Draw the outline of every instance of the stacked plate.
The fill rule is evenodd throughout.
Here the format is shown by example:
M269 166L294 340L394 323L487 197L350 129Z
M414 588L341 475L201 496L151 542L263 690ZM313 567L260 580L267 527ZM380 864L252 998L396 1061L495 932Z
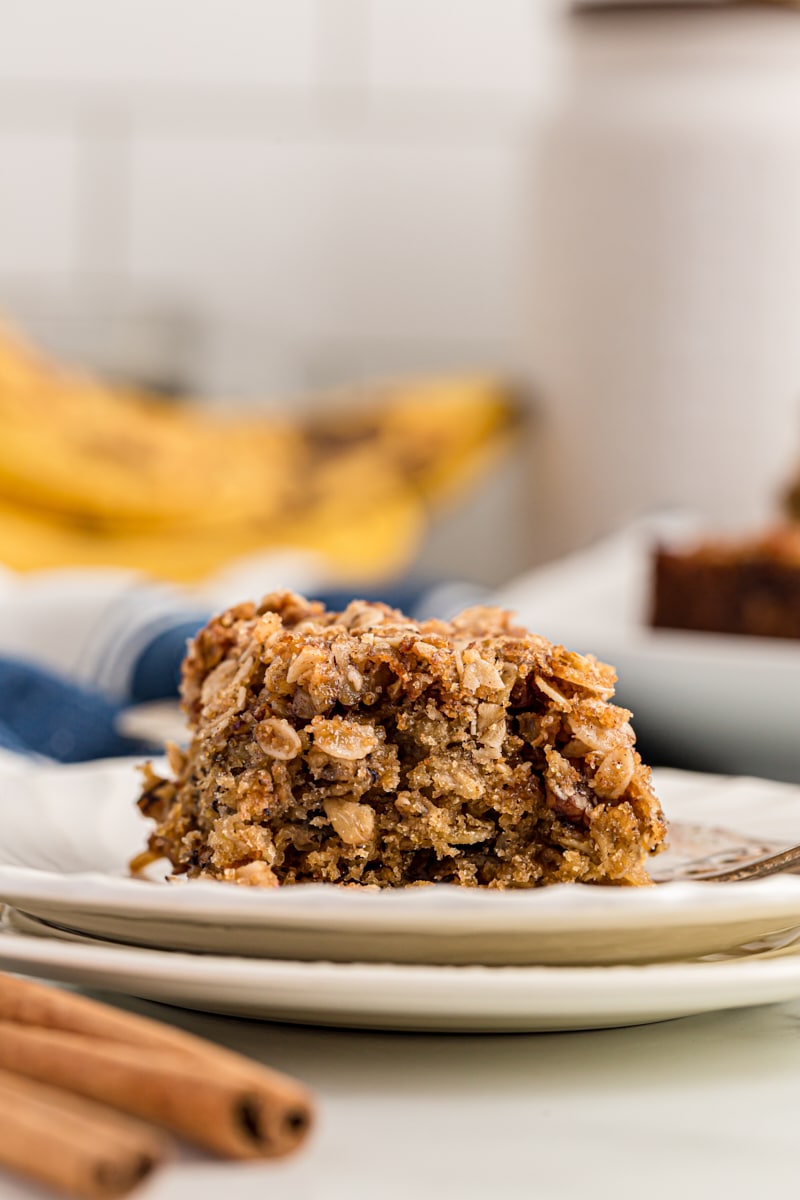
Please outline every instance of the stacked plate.
M800 787L671 771L658 774L657 785L673 824L672 848L655 862L673 881L648 889L606 889L564 885L530 892L500 893L442 887L380 893L314 885L270 891L207 882L130 879L126 864L143 846L147 829L134 804L138 783L133 763L123 761L69 767L33 766L5 758L0 765L0 899L6 906L0 944L2 968L208 1011L282 1021L372 1028L464 1031L577 1029L633 1024L719 1009L783 1001L800 993L800 877L789 876L733 885L696 882L691 877L700 865L733 861L800 840Z

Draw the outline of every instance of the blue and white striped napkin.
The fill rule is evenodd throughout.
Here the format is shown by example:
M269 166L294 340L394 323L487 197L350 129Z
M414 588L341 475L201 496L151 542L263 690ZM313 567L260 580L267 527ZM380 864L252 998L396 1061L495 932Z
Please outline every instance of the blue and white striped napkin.
M119 732L120 716L129 706L177 696L180 668L187 641L214 612L246 598L289 587L325 601L330 608L343 608L355 592L328 590L318 565L304 556L286 554L228 572L200 590L191 591L153 583L131 573L114 570L63 570L22 576L0 569L0 747L20 754L39 755L65 762L148 752L153 746ZM415 616L450 615L466 604L479 602L484 593L468 585L446 584L435 587L405 583L357 592L368 599L383 599Z

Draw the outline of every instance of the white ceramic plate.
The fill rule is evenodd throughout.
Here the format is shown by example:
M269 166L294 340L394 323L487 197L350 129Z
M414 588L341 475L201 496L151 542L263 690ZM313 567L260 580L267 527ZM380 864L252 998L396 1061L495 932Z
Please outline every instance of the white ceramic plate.
M142 847L148 827L133 804L139 782L132 762L118 761L67 767L31 766L14 759L0 759L0 900L65 928L130 944L210 953L310 960L504 964L589 964L687 958L732 948L767 933L800 925L800 878L788 876L732 886L685 881L644 889L591 888L571 885L508 893L443 887L376 892L317 885L267 890L204 881L150 882L127 877L127 861ZM674 771L659 774L657 784L672 819L692 822L701 848L720 846L712 831L720 825L738 834L723 839L723 857L737 857L736 836L782 845L800 841L800 788L762 781L693 775ZM698 849L684 839L682 854L691 858Z
M123 947L68 934L65 942L35 920L16 913L0 937L0 964L4 969L209 1012L295 1023L400 1030L471 1032L571 1030L634 1025L717 1010L785 1001L800 996L800 952L792 948L717 962L600 967L520 967L440 966L282 961L196 955Z
M647 625L650 554L659 538L678 541L692 535L686 522L647 521L588 550L521 578L493 598L496 602L514 609L529 628L580 652L592 652L618 669L618 702L633 710L636 733L657 753L694 769L756 775L800 782L800 643L778 639L737 637L650 629Z

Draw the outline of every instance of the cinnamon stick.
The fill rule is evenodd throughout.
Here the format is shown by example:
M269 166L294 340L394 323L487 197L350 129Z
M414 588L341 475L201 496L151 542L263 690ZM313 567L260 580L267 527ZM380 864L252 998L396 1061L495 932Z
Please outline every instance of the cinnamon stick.
M205 1059L210 1052L252 1067L251 1061L188 1033L149 1018L123 1011L72 992L0 972L0 1020L9 1021L77 1033L136 1046L180 1050L188 1055L199 1055Z
M114 1200L125 1195L148 1176L166 1156L166 1143L154 1130L71 1094L0 1071L0 1163L29 1177L86 1200Z
M294 1079L192 1035L138 1015L125 1013L85 997L0 973L0 1066L67 1087L168 1127L195 1142L230 1157L251 1158L284 1155L297 1148L310 1130L313 1115L310 1093Z
M147 1049L64 1031L0 1021L0 1068L72 1091L168 1128L188 1139L229 1158L278 1157L294 1149L309 1123L308 1101L299 1086L288 1080L277 1082L273 1074L254 1067L245 1073L210 1055L207 1062L164 1049Z

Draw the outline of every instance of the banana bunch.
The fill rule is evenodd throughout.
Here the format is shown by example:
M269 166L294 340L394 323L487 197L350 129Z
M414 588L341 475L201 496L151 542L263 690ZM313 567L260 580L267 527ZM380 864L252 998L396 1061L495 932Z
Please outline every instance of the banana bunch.
M203 578L227 561L274 547L304 548L326 555L334 575L343 580L374 579L400 568L411 556L424 529L429 506L466 484L499 452L514 411L505 390L489 380L475 379L401 383L374 389L366 403L342 407L342 398L330 397L319 416L302 422L270 416L219 416L187 401L180 403L110 385L48 360L11 331L0 328L0 563L19 570L70 565L128 566L165 579L189 581Z

